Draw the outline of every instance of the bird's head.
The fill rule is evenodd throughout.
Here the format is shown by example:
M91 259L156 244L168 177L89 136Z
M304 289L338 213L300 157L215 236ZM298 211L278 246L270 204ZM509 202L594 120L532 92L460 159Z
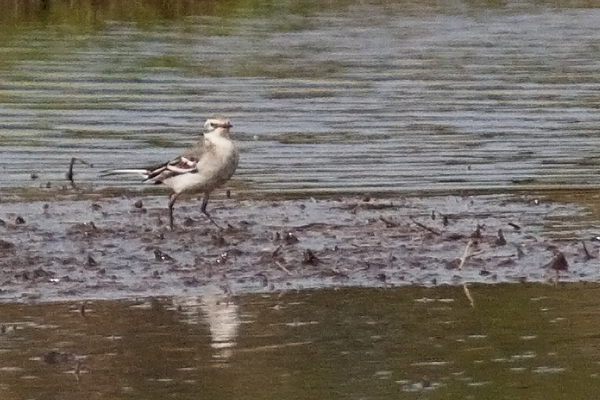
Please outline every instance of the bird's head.
M221 118L210 118L205 121L204 127L204 134L212 133L216 133L222 136L228 137L230 128L233 126L227 119Z

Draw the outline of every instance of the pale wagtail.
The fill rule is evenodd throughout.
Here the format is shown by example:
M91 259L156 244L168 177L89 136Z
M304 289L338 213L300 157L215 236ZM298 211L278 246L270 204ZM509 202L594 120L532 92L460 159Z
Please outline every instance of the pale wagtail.
M180 156L168 162L147 168L135 169L119 169L107 171L101 176L120 174L140 174L145 178L144 182L150 181L159 184L164 184L173 190L168 205L171 231L174 227L173 207L178 197L185 193L203 193L203 199L201 209L202 213L215 225L221 227L214 221L206 210L210 194L213 190L228 181L234 173L237 167L239 158L238 152L230 138L229 133L232 126L228 120L220 119L208 119L204 125L204 137L195 145L187 150Z

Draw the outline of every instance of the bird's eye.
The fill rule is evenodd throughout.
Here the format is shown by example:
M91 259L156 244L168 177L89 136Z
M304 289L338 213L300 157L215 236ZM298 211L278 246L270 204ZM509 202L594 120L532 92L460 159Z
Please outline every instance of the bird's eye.
M217 124L212 122L211 121L210 126L213 128L217 127Z

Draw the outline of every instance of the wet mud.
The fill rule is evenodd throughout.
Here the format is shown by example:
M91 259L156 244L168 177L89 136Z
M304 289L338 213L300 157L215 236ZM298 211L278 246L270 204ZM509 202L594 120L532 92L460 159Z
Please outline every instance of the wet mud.
M193 199L182 201L175 211L177 229L169 231L165 196L115 198L91 200L2 204L0 227L0 301L50 301L62 299L110 299L154 295L176 295L201 294L205 288L218 286L225 293L267 292L277 290L350 286L385 287L412 285L519 282L594 281L599 276L598 245L594 233L595 221L585 209L576 204L558 204L531 197L489 195L473 197L446 196L425 198L396 198L376 199L365 197L273 201L265 200L215 199L208 205L211 216L224 227L220 231L201 214L199 201Z

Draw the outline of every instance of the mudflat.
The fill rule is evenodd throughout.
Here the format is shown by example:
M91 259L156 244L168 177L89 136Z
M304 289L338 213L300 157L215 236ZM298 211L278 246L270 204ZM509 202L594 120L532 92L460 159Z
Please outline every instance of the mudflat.
M15 202L2 204L0 254L0 301L40 301L131 298L152 295L202 294L203 288L216 285L229 294L347 286L386 287L409 285L433 286L441 284L566 281L592 281L598 279L599 272L593 220L581 205L548 202L529 196L490 195L486 196L388 197L341 196L324 199L281 200L224 198L210 202L209 212L224 229L219 230L201 214L199 200L184 200L176 210L177 228L169 231L165 197L159 196L141 196L46 202Z

